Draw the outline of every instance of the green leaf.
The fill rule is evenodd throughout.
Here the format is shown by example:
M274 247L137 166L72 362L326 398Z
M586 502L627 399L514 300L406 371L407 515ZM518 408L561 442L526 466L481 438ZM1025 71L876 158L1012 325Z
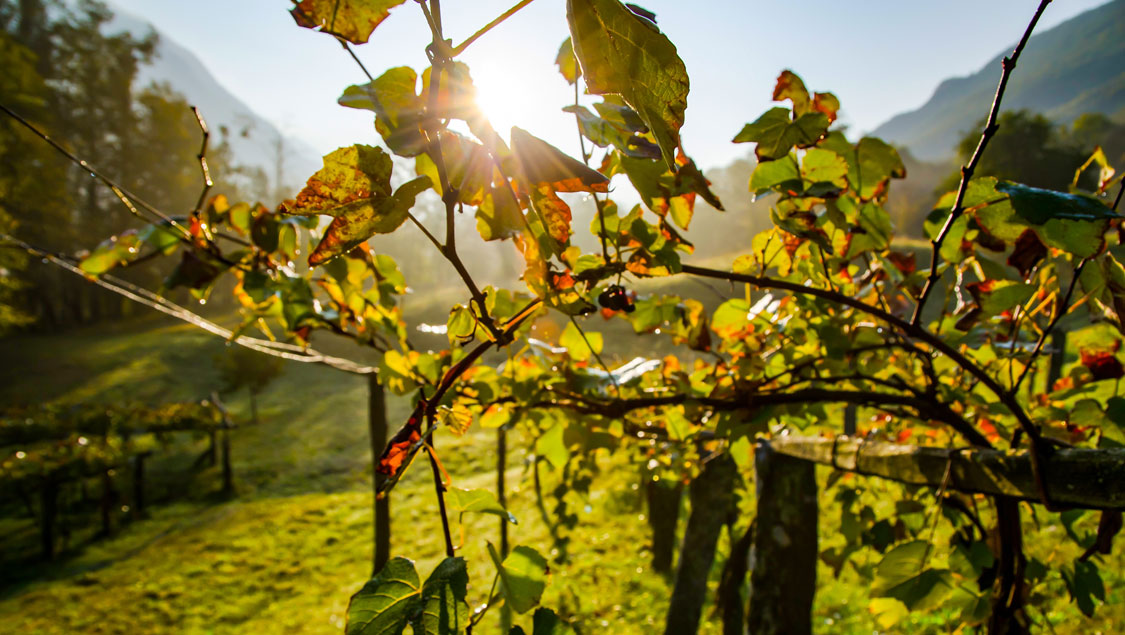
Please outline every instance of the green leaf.
M1002 180L996 186L997 191L1008 195L1014 209L1024 220L1035 225L1042 225L1053 219L1063 219L1085 221L1094 221L1111 219L1119 217L1114 211L1098 199L1082 194L1070 194L1032 187Z
M431 187L430 178L423 176L403 184L391 195L390 179L392 164L390 157L380 148L358 144L337 150L324 157L324 167L312 176L292 204L285 207L285 213L304 215L324 214L334 217L320 242L310 255L309 266L315 266L342 254L365 241L376 233L391 233L403 223L418 194Z
M472 315L471 311L465 305L458 305L451 310L450 315L447 321L447 334L451 343L455 342L459 339L468 338L474 334L476 327L476 322Z
M864 137L856 145L854 151L845 157L849 163L848 181L861 200L867 201L885 193L887 184L890 178L906 178L906 169L896 149L877 138Z
M569 452L564 440L565 424L558 423L539 437L536 441L535 453L548 460L555 469L560 469L565 466L569 459Z
M775 190L783 194L797 195L804 190L799 167L796 158L791 155L786 155L779 159L759 162L755 168L750 178L749 187L750 191L759 196L771 190Z
M567 37L564 41L559 49L555 62L558 67L560 72L569 84L574 84L581 75L581 69L574 54L571 38Z
M417 94L417 75L411 67L396 67L388 70L368 84L349 86L338 100L339 104L346 107L373 110L376 114L375 126L391 151L398 155L407 157L416 156L425 150L426 145L421 126L421 116L424 109L424 102Z
M574 635L574 629L560 618L551 609L544 607L539 607L533 615L533 635Z
M801 161L801 176L805 183L805 190L808 190L819 184L823 184L837 188L837 191L845 188L847 184L845 178L848 173L849 167L844 158L831 151L818 148L810 148L805 154Z
M601 333L585 331L585 339L573 322L569 322L560 337L559 344L566 348L571 359L579 362L589 360L594 354L600 354L603 347L603 338Z
M668 167L674 170L676 150L681 146L679 131L683 124L689 89L689 81L685 66L671 41L658 30L652 22L635 14L616 0L567 0L567 16L575 54L580 63L589 94L618 94L637 112L655 137Z
M118 236L114 236L102 242L88 255L82 258L78 267L85 273L95 276L106 272L118 266L122 266L136 259L140 254L141 240L135 230L129 230Z
M421 593L421 613L411 621L414 635L451 635L463 633L469 623L470 611L466 600L468 577L465 560L459 557L446 557L434 570L423 586Z
M887 553L877 566L872 592L875 596L896 598L912 611L926 610L937 606L950 596L954 588L953 578L949 570L923 568L930 544L927 540L917 540L899 545Z
M158 225L150 225L143 228L137 234L139 240L155 250L163 253L166 255L171 253L180 243L180 235L170 230L167 224L163 223ZM232 210L237 209L244 205L248 210L249 206L243 203L235 206Z
M350 600L347 612L346 635L399 635L422 606L420 581L412 561L401 557L395 557L388 561L382 570L367 582Z
M980 307L986 315L997 315L1027 301L1036 292L1036 286L1029 284L1007 280L987 280L982 282L971 283L966 286Z
M548 566L545 558L532 548L518 545L502 562L494 546L488 542L489 553L498 569L500 580L500 592L510 607L518 613L522 614L537 606L546 587Z
M490 491L482 489L475 489L469 490L452 487L447 492L447 503L452 510L462 513L471 512L496 515L506 519L513 524L517 524L516 518L501 505L494 494Z
M790 119L790 111L782 107L775 107L765 113L754 122L746 125L740 133L732 141L736 143L751 142L758 143L754 153L760 161L779 159L786 155L794 146L802 148L812 146L826 132L830 122L825 114L818 112L811 112L800 115L795 121Z
M290 12L298 26L317 30L340 37L353 44L362 44L367 42L372 32L389 14L390 9L402 4L406 0L300 0Z

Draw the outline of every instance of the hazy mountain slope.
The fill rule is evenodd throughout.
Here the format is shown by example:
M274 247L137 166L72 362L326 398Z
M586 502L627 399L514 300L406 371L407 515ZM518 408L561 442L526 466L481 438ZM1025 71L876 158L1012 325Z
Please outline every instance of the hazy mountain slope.
M172 40L141 19L114 7L115 19L111 28L126 30L138 35L147 34L150 29L159 35L159 43L152 64L141 68L138 85L143 86L153 82L167 82L190 103L199 107L213 130L217 131L222 124L230 130L229 140L238 163L262 168L273 183L278 157L278 141L281 140L283 160L283 182L291 186L302 184L307 177L321 167L320 153L302 141L282 135L272 123L258 115L220 84L216 80L192 52Z
M1100 112L1112 115L1125 109L1125 0L1115 0L1032 37L1022 55L1008 85L1003 102L1004 109L1025 108L1041 112L1062 124L1086 112ZM918 159L932 160L950 157L959 137L987 114L1001 71L1001 58L1012 49L1009 44L1003 53L987 63L980 71L968 77L954 78L943 81L928 102L917 110L897 115L874 130L872 134L895 144L907 146Z

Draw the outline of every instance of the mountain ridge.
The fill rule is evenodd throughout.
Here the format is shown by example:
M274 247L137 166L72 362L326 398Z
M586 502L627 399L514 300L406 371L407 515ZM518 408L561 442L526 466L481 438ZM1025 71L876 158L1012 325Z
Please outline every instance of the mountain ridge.
M1003 109L1010 110L1025 108L1042 113L1058 123L1068 123L1086 112L1100 112L1111 116L1125 113L1125 0L1115 0L1078 15L1048 30L1031 37L1010 79L1004 96ZM1012 50L1010 46L972 75L943 79L927 102L917 109L896 115L874 129L871 134L894 144L907 147L918 158L931 161L952 158L957 140L984 117L995 93L1002 58Z
M282 169L281 185L290 189L300 186L308 176L321 167L320 154L304 141L282 133L275 124L255 112L218 81L198 58L191 51L163 33L149 22L111 4L115 16L108 29L115 31L127 31L141 38L150 31L158 35L158 44L151 63L140 66L136 85L143 86L155 82L165 82L191 104L197 106L213 131L225 126L231 133L226 136L237 164L264 169L274 189L279 145L281 149Z

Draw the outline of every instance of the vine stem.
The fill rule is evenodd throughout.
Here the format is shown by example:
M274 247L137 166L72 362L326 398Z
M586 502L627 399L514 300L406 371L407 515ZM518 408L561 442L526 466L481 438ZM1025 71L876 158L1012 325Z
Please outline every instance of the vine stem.
M1022 37L1011 54L1002 59L1002 72L986 123L977 146L968 163L961 167L961 178L955 201L950 213L939 233L932 241L932 255L929 275L920 295L911 321L911 325L919 325L925 305L940 277L938 270L941 258L940 253L941 247L953 225L964 212L963 202L971 179L987 145L999 128L997 120L1004 93L1010 76L1039 19L1052 0L1041 0Z
M438 503L445 543L445 549L446 557L453 558L455 552L452 540L450 528L444 495L446 489L435 454L434 445L434 437L431 435L429 442L428 454L429 456L435 491ZM434 425L431 419L431 426Z

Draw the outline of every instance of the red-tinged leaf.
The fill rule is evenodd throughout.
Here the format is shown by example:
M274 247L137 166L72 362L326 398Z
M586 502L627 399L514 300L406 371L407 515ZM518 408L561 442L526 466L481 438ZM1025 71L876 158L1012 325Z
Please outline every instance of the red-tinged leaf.
M916 261L915 254L911 253L907 253L890 251L886 253L886 257L895 267L899 271L904 275L911 275L916 269Z
M980 419L979 428L981 433L991 442L995 442L1000 439L1000 435L995 426L986 418Z
M298 26L321 31L341 38L353 44L365 44L374 30L389 14L390 9L402 4L406 0L300 0L290 12Z
M554 192L608 192L609 180L603 175L572 158L546 142L517 127L513 127L511 133L512 150L518 164L520 173L519 180L530 189L543 185L549 185Z
M392 165L390 157L380 148L362 145L355 145L339 149L324 157L324 167L312 176L294 201L282 207L285 213L303 215L328 215L334 217L319 244L308 257L310 266L318 265L347 252L377 233L391 233L404 222L418 194L432 185L428 177L423 176L406 183L392 194L390 180Z
M815 111L823 113L828 118L829 122L834 122L837 117L837 113L840 108L840 103L833 93L828 92L818 93L814 95L812 107Z
M797 117L810 111L812 105L808 91L800 77L789 70L783 70L777 79L772 97L774 101L782 101L788 98L792 103L792 110Z
M896 443L904 443L911 438L913 434L913 430L909 428L902 430L896 435Z
M529 289L539 297L544 297L548 292L547 266L540 250L538 242L529 234L521 234L513 237L513 241L525 258L525 268L522 277Z
M1033 230L1027 229L1018 238L1012 251L1006 262L1017 269L1025 279L1036 264L1047 255L1047 250Z
M408 464L413 455L416 451L415 446L421 438L421 427L425 406L424 402L420 402L406 423L389 440L381 455L376 467L377 472L386 476L394 478L400 475L401 469Z
M531 189L530 196L531 204L536 212L541 216L548 233L555 240L564 245L568 243L571 232L572 213L570 208L552 189L551 185L543 184Z
M1089 369L1095 380L1118 379L1125 375L1125 368L1117 358L1113 350L1100 350L1082 349L1080 353L1081 363Z

